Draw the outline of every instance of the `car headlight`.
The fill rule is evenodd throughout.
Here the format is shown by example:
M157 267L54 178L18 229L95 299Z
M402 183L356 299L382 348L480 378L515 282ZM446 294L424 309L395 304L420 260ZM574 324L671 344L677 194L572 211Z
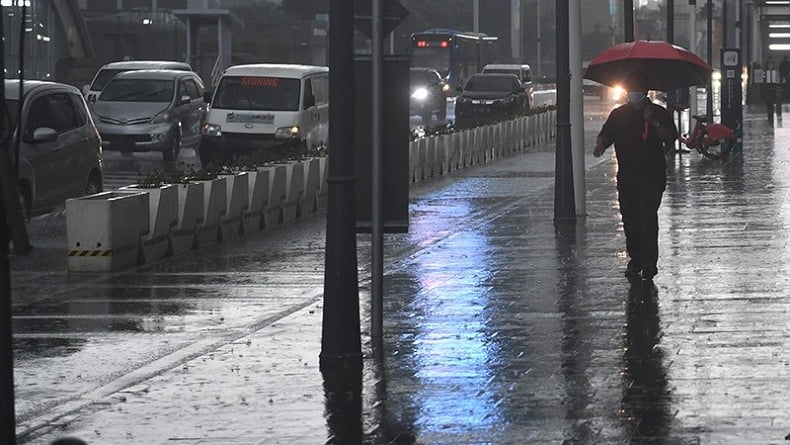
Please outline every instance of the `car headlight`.
M444 83L442 87L442 92L446 94L450 92L452 90L451 86L447 83Z
M170 117L169 113L165 111L154 116L150 121L151 124L160 124L167 123L170 121Z
M300 135L300 128L297 126L291 126L287 127L283 127L277 128L274 135L276 139L283 139L298 138Z
M411 97L415 99L420 101L424 100L428 98L429 94L428 90L425 88L418 88L412 93Z
M202 134L208 136L213 136L217 137L222 136L222 130L220 125L211 124L209 123L205 123L202 128Z

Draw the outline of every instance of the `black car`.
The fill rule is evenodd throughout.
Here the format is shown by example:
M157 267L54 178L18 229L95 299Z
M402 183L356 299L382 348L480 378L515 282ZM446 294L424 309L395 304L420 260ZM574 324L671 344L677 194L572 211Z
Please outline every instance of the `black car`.
M456 126L465 127L471 126L491 120L501 118L521 112L527 109L528 100L525 90L517 76L510 74L475 74L468 79L461 93L456 99L455 113L456 117Z
M437 70L430 68L410 68L410 114L417 114L421 116L423 123L427 124L431 121L432 115L435 113L438 119L442 120L446 119L446 92L449 87L443 80Z

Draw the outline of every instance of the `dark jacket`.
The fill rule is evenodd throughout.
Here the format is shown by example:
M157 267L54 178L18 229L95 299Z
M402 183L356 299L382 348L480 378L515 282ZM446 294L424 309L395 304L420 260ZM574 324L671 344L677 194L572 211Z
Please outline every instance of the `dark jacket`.
M627 104L614 109L603 126L600 134L605 137L608 142L614 144L618 165L617 182L619 190L664 190L666 186L666 162L664 148L664 142L658 136L654 127L643 118L644 110ZM677 131L672 120L672 116L667 110L660 106L647 101L645 105L653 108L653 119L672 129L676 138Z

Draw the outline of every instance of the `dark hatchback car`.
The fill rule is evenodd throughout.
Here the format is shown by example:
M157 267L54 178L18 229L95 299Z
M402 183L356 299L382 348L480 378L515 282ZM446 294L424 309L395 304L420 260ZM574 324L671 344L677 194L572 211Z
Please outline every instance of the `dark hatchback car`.
M455 113L456 117L456 126L463 127L473 126L486 121L506 117L526 110L528 102L526 93L520 81L514 74L475 74L469 78L460 94L456 99Z
M417 114L421 116L423 123L430 123L433 114L436 113L437 119L442 120L446 119L446 93L449 88L435 69L414 67L410 69L410 114L414 115Z

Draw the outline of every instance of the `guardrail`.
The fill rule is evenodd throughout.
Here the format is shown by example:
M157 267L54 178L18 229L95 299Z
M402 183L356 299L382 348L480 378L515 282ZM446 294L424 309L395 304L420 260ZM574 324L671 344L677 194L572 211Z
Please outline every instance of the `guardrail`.
M326 208L328 163L327 156L274 164L230 175L221 175L215 179L145 188L138 185L66 201L68 271L76 272L102 272L115 271L157 261L164 257L190 254L198 248L232 240L247 234L289 223L320 213ZM523 152L553 139L556 135L556 111L549 109L543 112L477 127L419 138L409 143L409 177L412 182L422 181L461 169Z

